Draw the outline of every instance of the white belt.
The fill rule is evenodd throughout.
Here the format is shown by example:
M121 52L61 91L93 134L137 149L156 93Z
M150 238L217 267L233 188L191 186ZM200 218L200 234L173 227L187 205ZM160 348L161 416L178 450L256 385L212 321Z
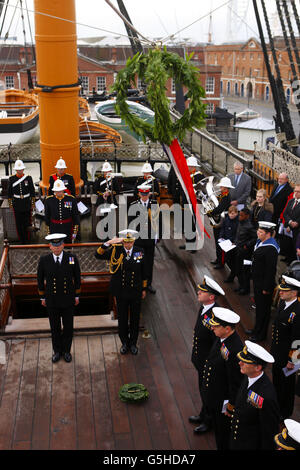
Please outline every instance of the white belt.
M18 198L21 199L25 198L30 197L30 196L29 192L28 194L22 195L13 195L14 198Z

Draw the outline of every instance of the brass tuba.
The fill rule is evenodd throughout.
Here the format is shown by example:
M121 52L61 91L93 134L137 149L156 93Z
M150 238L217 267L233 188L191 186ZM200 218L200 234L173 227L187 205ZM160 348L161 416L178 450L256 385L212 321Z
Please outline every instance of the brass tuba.
M203 178L200 182L202 186L206 180L208 180L204 190L196 188L196 196L197 200L201 203L202 207L200 211L203 215L207 215L212 226L215 226L219 224L221 220L221 215L215 215L213 216L209 214L219 205L218 194L220 192L213 187L213 182L214 176L210 176L207 178ZM195 186L197 187L197 183Z

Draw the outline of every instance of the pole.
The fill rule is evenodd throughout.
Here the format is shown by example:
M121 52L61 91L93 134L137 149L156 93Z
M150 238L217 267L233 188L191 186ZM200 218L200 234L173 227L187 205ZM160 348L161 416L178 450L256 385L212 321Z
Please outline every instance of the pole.
M75 0L34 0L37 78L38 82L36 86L39 99L40 142L41 156L42 180L40 184L41 189L45 191L49 184L49 176L54 173L57 160L63 157L67 166L67 172L73 175L77 194L83 182L80 178L80 148L78 100L79 90L77 58Z

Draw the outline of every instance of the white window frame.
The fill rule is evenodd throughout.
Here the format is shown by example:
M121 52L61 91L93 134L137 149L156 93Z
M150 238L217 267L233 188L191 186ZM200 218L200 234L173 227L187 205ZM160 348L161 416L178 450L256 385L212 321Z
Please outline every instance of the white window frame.
M208 102L205 110L206 115L210 116L211 115L214 113L214 103Z
M5 85L6 89L15 88L14 81L14 76L12 75L7 75L9 76L5 76Z
M81 81L82 91L85 92L89 92L89 76L81 76Z
M213 76L207 76L206 79L205 88L206 94L214 94L215 88L215 77Z
M102 92L106 90L106 76L97 76L97 93Z

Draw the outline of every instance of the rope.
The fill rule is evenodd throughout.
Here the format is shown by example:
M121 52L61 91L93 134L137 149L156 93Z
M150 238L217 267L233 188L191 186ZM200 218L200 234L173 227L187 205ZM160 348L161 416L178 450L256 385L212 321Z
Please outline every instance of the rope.
M293 47L294 52L296 59L297 64L299 73L300 73L300 59L296 42L295 37L293 30L287 4L285 3L287 2L283 2L283 5L288 26L290 34L291 40Z
M296 21L298 29L299 34L300 36L300 23L298 14L295 2L294 0L291 0L292 7L294 12L294 14Z

